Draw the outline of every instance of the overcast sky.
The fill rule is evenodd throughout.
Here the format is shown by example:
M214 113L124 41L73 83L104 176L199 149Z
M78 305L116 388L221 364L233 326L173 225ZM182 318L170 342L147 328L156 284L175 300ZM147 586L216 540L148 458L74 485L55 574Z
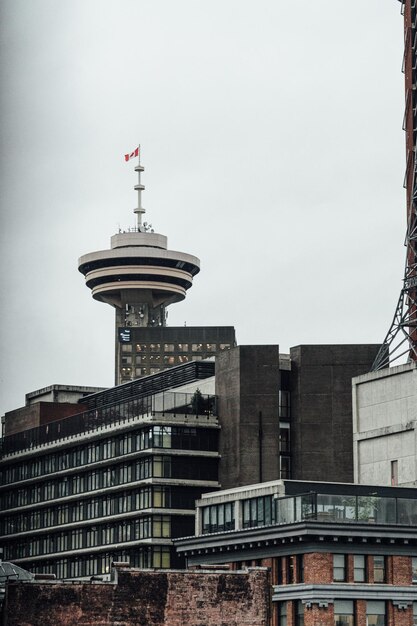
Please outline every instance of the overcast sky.
M112 307L93 301L76 264L81 254L109 247L110 237L120 227L134 226L136 174L122 156L142 143L145 219L168 238L169 248L193 254L201 258L201 271L183 303L169 307L169 325L235 325L239 343L279 343L283 352L300 343L376 343L382 341L391 322L400 289L404 263L405 197L402 185L406 163L402 123L404 96L402 73L403 27L397 0L284 0L175 0L2 0L1 5L1 253L2 259L1 391L0 414L24 404L24 393L55 383L112 386L114 358L114 313Z

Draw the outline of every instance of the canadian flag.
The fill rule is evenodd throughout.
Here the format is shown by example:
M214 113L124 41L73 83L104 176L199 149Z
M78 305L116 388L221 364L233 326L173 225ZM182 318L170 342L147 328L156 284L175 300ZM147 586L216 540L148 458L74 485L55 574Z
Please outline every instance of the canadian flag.
M138 157L139 153L139 147L137 147L133 152L129 154L125 154L124 157L126 162L130 160L131 158Z

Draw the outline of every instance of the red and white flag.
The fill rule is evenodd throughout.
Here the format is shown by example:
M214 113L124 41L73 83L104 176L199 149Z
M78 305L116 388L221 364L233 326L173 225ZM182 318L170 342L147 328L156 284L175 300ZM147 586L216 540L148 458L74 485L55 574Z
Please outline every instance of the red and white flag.
M124 157L126 162L130 160L131 158L138 157L139 153L139 147L137 147L133 152L129 154L125 154Z

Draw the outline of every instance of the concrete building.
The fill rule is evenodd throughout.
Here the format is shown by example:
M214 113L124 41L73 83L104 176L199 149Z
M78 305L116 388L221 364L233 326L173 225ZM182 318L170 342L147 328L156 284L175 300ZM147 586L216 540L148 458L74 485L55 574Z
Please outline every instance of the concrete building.
M168 305L183 300L192 284L194 276L200 271L200 262L197 257L181 252L169 250L166 236L155 233L147 223L142 223L142 215L146 212L141 203L141 194L144 189L140 177L145 168L140 163L135 168L139 178L135 189L138 193L138 206L133 210L137 217L137 227L119 232L111 238L111 248L83 255L79 260L78 270L83 274L94 299L111 305L115 310L115 385L120 384L185 362L209 357L236 344L235 332L233 327L166 327Z
M331 476L334 481L348 482L353 480L352 417L351 382L352 377L368 371L378 350L379 345L304 345L291 348L289 355L279 355L279 346L239 346L216 357L215 393L218 399L218 412L221 429L220 447L221 461L219 478L223 489L280 478L324 480Z
M410 364L384 369L353 378L353 410L354 476L355 482L370 484L378 484L408 486L417 486L417 364Z
M417 620L417 493L414 489L284 480L206 494L197 503L195 536L182 538L175 541L179 553L185 556L189 567L228 565L232 568L267 566L271 572L271 626L294 624L333 626L412 626Z

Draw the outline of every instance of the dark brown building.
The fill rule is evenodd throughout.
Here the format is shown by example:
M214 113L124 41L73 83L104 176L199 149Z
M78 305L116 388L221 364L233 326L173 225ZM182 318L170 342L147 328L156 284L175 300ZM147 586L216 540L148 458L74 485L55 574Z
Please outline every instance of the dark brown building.
M352 377L368 372L378 350L379 345L303 345L291 348L289 355L280 355L278 345L259 346L239 346L224 354L220 354L216 360L216 383L215 392L218 399L218 415L221 428L219 480L223 488L231 488L247 484L285 478L301 480L331 480L343 482L353 482L352 394Z

